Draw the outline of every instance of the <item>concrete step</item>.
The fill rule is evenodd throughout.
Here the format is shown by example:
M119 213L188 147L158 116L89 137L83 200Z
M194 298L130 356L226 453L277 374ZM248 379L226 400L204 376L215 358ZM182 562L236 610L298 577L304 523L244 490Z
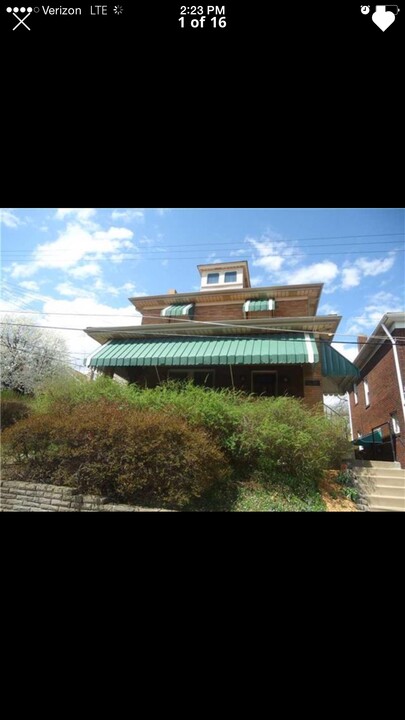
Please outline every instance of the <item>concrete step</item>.
M393 485L388 485L384 484L382 485L378 483L374 487L374 493L378 495L384 495L388 497L395 497L399 499L403 499L405 502L405 487L400 487Z
M367 511L370 512L405 512L405 508L401 509L396 507L392 507L388 505L384 506L380 506L378 507L372 506L368 506Z
M389 509L399 511L405 511L405 498L389 497L382 494L372 493L367 496L367 500L370 508L374 508Z
M378 475L380 476L363 476L359 477L357 476L355 481L357 485L365 488L372 487L377 484L379 485L397 487L401 489L405 488L405 478L399 477L388 477Z
M353 468L376 468L397 469L401 469L401 466L399 462L375 461L353 461L351 464Z
M364 477L376 477L397 478L401 478L405 484L405 470L400 469L374 468L353 468L353 474L357 477L363 478Z

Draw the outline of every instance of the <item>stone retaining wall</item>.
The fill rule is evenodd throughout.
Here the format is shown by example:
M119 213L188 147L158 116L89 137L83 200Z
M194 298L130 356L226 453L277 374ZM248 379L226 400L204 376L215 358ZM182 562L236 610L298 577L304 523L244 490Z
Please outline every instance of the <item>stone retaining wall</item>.
M105 498L93 495L76 494L75 489L39 483L30 483L21 481L1 480L0 485L0 512L169 512L171 511L120 504L111 504Z

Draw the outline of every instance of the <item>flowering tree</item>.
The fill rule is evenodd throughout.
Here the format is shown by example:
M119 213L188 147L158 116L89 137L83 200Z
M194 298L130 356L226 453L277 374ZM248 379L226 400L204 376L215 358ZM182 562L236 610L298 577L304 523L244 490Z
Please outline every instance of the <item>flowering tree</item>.
M11 389L23 394L32 393L47 378L62 374L68 370L68 353L65 341L50 330L32 324L32 319L23 318L23 319L8 315L2 317L0 329L1 387Z

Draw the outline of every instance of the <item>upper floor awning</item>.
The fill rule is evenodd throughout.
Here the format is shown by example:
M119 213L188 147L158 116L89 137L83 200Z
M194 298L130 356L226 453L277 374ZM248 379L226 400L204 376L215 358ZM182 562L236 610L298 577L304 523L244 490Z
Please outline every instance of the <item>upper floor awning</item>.
M188 304L171 305L162 309L160 313L161 317L177 317L182 316L189 317L193 314L194 308L194 303L190 303Z

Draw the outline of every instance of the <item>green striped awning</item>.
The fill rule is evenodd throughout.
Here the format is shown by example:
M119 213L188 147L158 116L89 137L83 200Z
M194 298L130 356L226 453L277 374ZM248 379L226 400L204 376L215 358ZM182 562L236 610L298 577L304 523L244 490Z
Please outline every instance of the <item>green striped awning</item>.
M194 307L194 303L183 305L172 305L165 308L161 310L161 316L164 317L189 316L193 313Z
M248 300L243 304L243 310L245 313L252 312L274 310L275 306L275 301L272 299L268 299L264 300Z
M175 338L111 340L101 347L88 361L91 367L185 366L248 365L298 364L303 363L317 363L319 359L318 349L313 336L308 333L298 333L293 336L287 334L253 337L221 337Z
M328 343L326 342L320 342L321 351L322 373L325 376L345 378L354 380L360 377L359 369L351 362Z

